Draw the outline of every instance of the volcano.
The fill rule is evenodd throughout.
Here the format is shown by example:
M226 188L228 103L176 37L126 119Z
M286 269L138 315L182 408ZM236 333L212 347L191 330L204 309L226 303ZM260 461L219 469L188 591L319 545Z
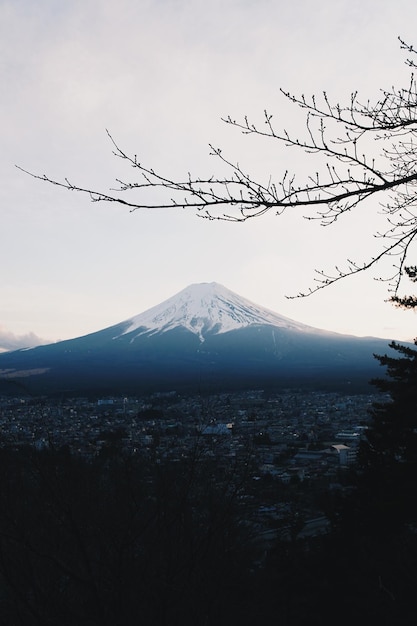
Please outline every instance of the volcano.
M253 303L216 283L203 283L189 286L167 300L136 316L108 328L77 338L37 347L0 354L0 392L23 391L30 394L112 394L170 390L198 390L208 392L239 388L290 387L307 385L319 388L363 384L380 371L373 355L387 352L387 340L375 338L361 338L324 331L299 323Z

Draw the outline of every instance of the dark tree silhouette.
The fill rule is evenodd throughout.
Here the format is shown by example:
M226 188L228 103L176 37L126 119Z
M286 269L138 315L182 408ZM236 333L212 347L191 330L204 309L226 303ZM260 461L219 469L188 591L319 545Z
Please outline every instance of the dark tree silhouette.
M27 447L0 447L0 623L29 625L42 624L82 625L147 624L229 624L236 613L235 602L251 582L250 567L253 559L249 531L242 524L238 497L245 478L234 464L220 470L210 458L206 459L200 446L188 460L162 464L151 464L148 458L122 454L115 440L113 448L93 458L86 459L54 447L40 451ZM245 624L243 610L239 623ZM244 472L247 465L242 459Z
M139 177L135 180L117 180L117 188L108 192L82 187L65 178L61 181L26 171L36 178L70 190L89 194L94 202L118 203L132 210L159 208L184 208L196 211L199 215L208 219L243 221L274 212L278 215L289 209L304 208L306 219L318 220L326 227L374 197L379 197L386 219L385 231L374 233L382 241L378 252L362 261L347 260L344 268L336 266L333 272L318 271L314 286L300 296L308 295L350 275L367 270L386 257L392 257L392 274L386 277L390 284L390 291L396 297L408 256L417 233L416 194L417 172L416 165L417 91L413 73L416 50L400 39L400 47L410 55L406 63L412 68L409 82L404 88L383 90L375 102L360 99L354 91L345 105L331 101L326 92L319 97L296 96L281 89L281 94L304 113L304 132L299 137L277 128L270 113L264 110L262 122L255 124L246 117L239 121L230 116L224 118L224 122L246 135L254 135L283 147L303 151L306 159L313 158L310 175L301 181L293 172L285 171L275 180L267 174L263 180L257 180L234 160L225 156L221 149L210 145L210 152L225 169L225 176L204 176L188 173L183 180L177 180L142 163L137 155L129 155L120 147L109 133L114 155L132 168ZM149 201L149 191L154 191L155 202Z
M399 464L403 465L416 464L417 458L417 350L392 341L390 347L399 353L399 357L384 355L375 356L381 364L387 368L387 377L374 380L373 382L380 391L389 393L390 398L387 402L376 404L372 411L373 424L369 436L369 440L373 454L382 457L381 462L385 465Z
M399 355L375 355L375 357L386 370L386 376L370 381L381 391L389 395L387 402L375 403L371 411L372 423L367 437L368 441L364 451L364 465L378 476L378 481L383 487L382 498L386 501L391 498L395 503L393 514L397 516L404 508L415 513L417 509L411 496L417 475L417 349L393 341L388 346ZM414 309L417 305L417 298L413 296L395 297L391 298L397 306L404 309ZM417 266L403 268L412 282L417 282ZM386 491L390 485L392 489L391 497Z
M371 411L372 422L367 436L367 440L362 450L362 466L365 471L365 483L368 490L373 493L374 501L383 505L384 517L399 523L406 521L417 524L417 509L413 494L417 477L417 348L392 342L388 346L399 355L375 355L375 357L386 370L386 376L371 381L380 391L389 395L387 401L375 403ZM394 297L396 305L406 309L415 308L417 301L416 296ZM404 268L412 281L416 283L416 267Z
M400 297L396 295L391 298L397 307L408 309L414 309L417 305L417 296L406 296ZM404 268L404 272L413 283L417 282L417 266L409 266Z

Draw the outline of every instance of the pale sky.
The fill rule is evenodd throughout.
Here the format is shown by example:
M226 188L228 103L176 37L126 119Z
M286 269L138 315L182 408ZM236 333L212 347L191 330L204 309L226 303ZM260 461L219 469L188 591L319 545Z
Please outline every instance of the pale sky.
M84 335L125 320L157 304L192 283L215 281L260 305L310 326L344 333L410 340L417 335L416 314L399 310L386 302L388 285L374 281L371 274L349 278L306 299L285 299L312 284L315 268L330 270L347 259L364 260L373 246L377 203L348 216L334 230L303 220L301 212L267 217L241 224L208 222L185 210L130 212L121 206L90 203L88 198L38 182L15 168L15 163L34 172L107 191L115 184L115 178L133 174L114 158L105 131L107 127L120 146L153 168L182 179L189 171L208 176L217 167L207 147L211 142L258 177L279 176L287 167L309 172L304 155L285 152L270 143L243 136L220 120L228 115L261 121L264 108L273 113L276 126L297 129L304 119L279 93L279 87L308 95L325 90L343 103L356 88L365 99L377 99L381 87L406 86L409 75L397 39L398 35L416 46L417 5L414 0L293 0L64 0L0 0L1 143L0 350L36 342L36 338L53 341ZM373 275L385 274L382 266Z

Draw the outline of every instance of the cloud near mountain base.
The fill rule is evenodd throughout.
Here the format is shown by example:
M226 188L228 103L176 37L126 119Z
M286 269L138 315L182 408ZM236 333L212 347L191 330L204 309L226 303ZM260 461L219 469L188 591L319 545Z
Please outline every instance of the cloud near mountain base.
M0 326L0 352L10 351L25 348L29 348L44 344L51 343L47 340L41 338L32 332L22 335L15 335L14 333L7 331L4 327Z

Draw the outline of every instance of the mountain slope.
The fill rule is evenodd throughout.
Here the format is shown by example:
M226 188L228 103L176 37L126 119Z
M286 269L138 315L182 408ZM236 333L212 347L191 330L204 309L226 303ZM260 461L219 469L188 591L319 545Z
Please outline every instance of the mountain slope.
M373 353L386 353L387 341L379 339L362 339L319 330L296 322L259 306L215 283L204 283L190 286L162 303L134 317L111 327L82 337L30 349L0 354L0 392L20 387L30 393L130 393L150 390L187 388L214 389L235 387L277 385L291 386L305 384L320 386L332 384L346 385L351 381L366 381L379 371Z

